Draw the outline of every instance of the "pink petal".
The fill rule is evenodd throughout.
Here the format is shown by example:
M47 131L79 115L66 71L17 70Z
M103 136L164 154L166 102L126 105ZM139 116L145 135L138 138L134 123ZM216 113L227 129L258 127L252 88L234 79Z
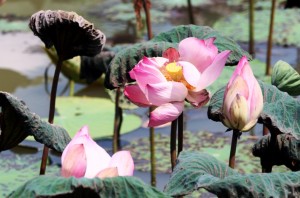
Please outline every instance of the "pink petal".
M171 103L167 103L162 105L158 107L150 113L150 120L148 126L149 127L153 127L161 125L174 120L181 114L184 108L184 102L175 102Z
M138 85L127 85L129 86L125 86L124 90L124 94L130 101L138 106L142 107L146 107L150 106L150 104L145 95L142 91Z
M201 79L199 84L196 90L200 90L205 88L212 84L220 75L223 70L224 67L227 59L231 52L229 50L225 50L216 56L211 65L204 70L201 76Z
M179 61L178 64L182 66L183 70L183 74L185 79L188 83L194 87L197 87L200 81L201 74L200 73L194 65L188 62L184 61Z
M145 88L148 83L156 83L165 82L167 81L163 74L162 74L158 68L158 66L156 60L158 58L152 58L152 60L146 57L141 61L129 72L131 77L134 77L141 89L145 94Z
M210 96L209 92L205 89L202 90L198 92L189 91L187 96L186 98L190 104L191 104L195 107L198 108L203 106L210 100Z
M108 167L110 168L106 168L100 171L97 175L97 177L102 179L107 178L115 177L119 176L117 167Z
M134 167L134 163L131 155L129 151L118 151L120 152L116 152L112 157L110 162L109 167L117 167L118 171L118 175L121 176L131 176L133 175Z
M154 66L158 68L159 69L163 66L168 62L169 62L169 59L168 59L164 57L151 57L153 58L144 57L143 60L143 64L145 65L152 66L150 67Z
M83 144L74 144L76 145L71 145L71 146L64 150L64 159L63 157L61 161L62 161L61 174L64 177L69 177L73 176L78 178L84 176L86 171L86 167L87 165L85 152Z
M253 87L252 94L250 104L250 118L251 120L255 119L254 120L258 118L260 114L263 110L263 97L261 88L258 82L256 80Z
M87 161L87 167L85 175L85 177L92 178L96 176L100 171L108 167L109 163L111 159L110 155L101 147L94 141L92 139L89 134L88 135L86 138L86 142L84 145L85 152ZM80 130L85 130L88 134L88 128L86 127L84 127Z
M185 98L187 94L187 89L185 85L181 83L172 81L168 81L168 82L153 84L148 84L146 88L147 92L146 95L148 98L149 102L155 106L159 106L166 103L173 102L184 101Z
M245 65L246 64L248 63L247 58L248 57L244 56L239 60L239 62L232 75L232 76L229 81L228 85L231 86L231 85L233 81L236 77L238 75L242 75L242 71Z
M231 85L232 86L227 85L226 88L223 101L223 113L226 114L227 114L227 118L230 120L231 118L229 112L230 112L230 108L234 99L235 99L237 94L242 96L247 99L249 96L249 90L247 84L243 78L239 75L234 79L234 80Z
M180 56L178 51L176 50L178 49L172 48L168 48L168 49L164 51L162 55L163 57L168 59L170 63L171 62L176 62L178 61Z
M190 37L183 40L179 43L179 49L178 49L180 56L180 60L186 61L191 63L196 66L197 69L202 73L213 61L215 57L218 53L218 49L217 48L213 43L213 42L215 38L210 38L206 40L201 40L197 38L193 37Z

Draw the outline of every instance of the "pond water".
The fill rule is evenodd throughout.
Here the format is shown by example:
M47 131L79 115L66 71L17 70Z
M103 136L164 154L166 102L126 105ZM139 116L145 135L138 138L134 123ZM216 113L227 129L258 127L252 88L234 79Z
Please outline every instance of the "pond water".
M39 38L35 37L23 23L28 23L28 18L37 11L43 9L52 9L73 10L95 24L100 29L107 35L109 44L121 42L124 42L124 38L133 38L128 40L133 42L137 40L147 38L144 31L139 37L131 30L133 18L124 12L124 19L113 20L112 16L118 11L108 10L114 5L123 3L118 0L75 0L8 0L0 9L0 19L13 20L10 22L21 21L23 25L15 27L18 31L8 31L0 33L0 90L11 93L24 101L32 112L36 113L41 117L45 118L48 116L49 104L49 97L45 89L45 80L44 76L45 68L52 63L43 50L43 46ZM223 1L216 1L217 3L208 6L195 8L195 12L196 24L210 26L218 19L230 14L235 10L225 5ZM227 129L221 124L208 120L206 114L207 108L199 110L188 110L186 114L187 120L187 130L194 132L201 130L205 130L213 132L223 132ZM162 19L153 22L153 30L154 34L168 30L177 25L188 24L188 17L186 8L163 10L158 14ZM21 156L34 153L39 159L43 145L29 141L25 141L21 144L32 149L27 150L23 147L18 150L7 151L0 153L0 164L3 162L2 157L17 154ZM273 51L272 62L282 59L292 64L296 63L296 48L286 48L275 46ZM148 136L148 129L141 127L122 136L122 140L125 144ZM85 85L75 84L75 92L80 92L80 95L86 95L99 96L105 94L103 86L97 86L87 90ZM256 44L257 52L256 57L265 62L266 44ZM162 173L158 173L157 185L161 190L167 182L170 174ZM149 172L135 171L135 176L139 177L149 184L150 180ZM61 75L58 90L58 94L63 90L68 81L63 75ZM111 149L111 142L106 140L99 140L100 145L108 149ZM168 127L156 129L156 133L168 135L170 130ZM53 164L59 164L60 158L54 154L51 157ZM52 66L49 72L49 81L51 82L54 70ZM261 126L257 126L255 132L258 134L261 130ZM0 22L0 30L8 30L3 28ZM125 22L125 16L130 20ZM142 109L141 117L145 115ZM248 46L243 43L245 49ZM0 183L4 182L0 177Z

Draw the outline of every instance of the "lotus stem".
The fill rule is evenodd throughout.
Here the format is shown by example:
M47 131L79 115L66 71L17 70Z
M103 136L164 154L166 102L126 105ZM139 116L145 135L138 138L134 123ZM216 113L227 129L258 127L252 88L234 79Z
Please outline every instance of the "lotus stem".
M73 80L69 80L69 96L74 96L75 82Z
M148 36L148 40L152 39L153 35L152 34L151 17L150 12L148 5L148 1L149 1L149 3L150 5L150 1L148 0L144 0L143 1L143 6L145 13L146 17L147 31Z
M229 161L229 167L230 167L234 169L235 167L235 157L236 153L237 141L241 134L242 133L238 130L233 130L232 138L231 147Z
M172 120L171 126L170 143L170 150L171 160L171 164L172 172L176 164L176 157L177 159L176 152L176 145L177 129L177 120L176 118L173 122Z
M178 118L178 156L180 153L183 149L183 111Z
M155 149L155 131L153 127L150 127L149 130L150 136L149 134L150 146L150 153L151 169L151 185L155 187L156 185L156 166ZM151 106L149 109L149 115L150 113L153 109Z
M56 94L57 90L58 82L61 69L63 60L59 58L57 63L52 84L50 99L50 106L49 111L48 122L53 125L55 110ZM46 171L47 160L48 158L49 149L48 147L44 145L43 151L41 164L40 169L40 175L44 175Z
M119 86L116 90L115 107L114 127L113 136L113 153L116 153L120 148L120 132L122 121L122 110L119 105L120 92L120 88Z
M255 46L254 39L254 4L255 4L254 0L249 0L249 52L252 56L254 59L255 55L255 51L254 44Z
M195 22L193 13L193 9L192 5L191 0L187 0L188 4L189 19L190 24L195 24Z
M272 5L271 9L270 22L269 30L268 43L267 48L266 65L266 75L271 75L271 60L272 46L272 42L273 30L274 22L275 10L276 0L272 0Z

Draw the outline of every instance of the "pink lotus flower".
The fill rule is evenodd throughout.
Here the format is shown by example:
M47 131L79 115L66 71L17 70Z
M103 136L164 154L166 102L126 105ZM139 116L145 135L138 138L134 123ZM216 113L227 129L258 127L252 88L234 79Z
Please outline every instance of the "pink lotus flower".
M174 120L180 115L184 108L184 101L186 100L195 107L200 107L206 104L209 100L209 93L204 89L217 79L223 70L225 63L230 53L228 50L222 52L218 54L218 49L213 43L216 38L210 38L206 40L202 40L192 37L182 40L179 44L178 52L175 48L169 48L163 53L163 57L148 58L144 57L129 73L131 78L136 80L137 84L125 86L124 94L130 101L139 106L144 107L153 106L157 108L151 112L148 127L158 126Z
M259 116L263 109L263 97L261 89L255 77L254 76L246 57L242 57L237 66L230 80L227 85L224 95L223 104L222 110L223 116L222 120L223 124L232 129L235 129L241 131L247 131L251 129L257 122Z
M107 177L122 176L133 176L134 166L133 160L129 151L120 151L116 153L111 157L106 151L95 142L92 139L89 134L87 126L83 126L80 130L66 147L63 152L61 160L62 164L61 175L65 177L73 176L78 178L79 177L83 177L92 178L97 176L101 178Z

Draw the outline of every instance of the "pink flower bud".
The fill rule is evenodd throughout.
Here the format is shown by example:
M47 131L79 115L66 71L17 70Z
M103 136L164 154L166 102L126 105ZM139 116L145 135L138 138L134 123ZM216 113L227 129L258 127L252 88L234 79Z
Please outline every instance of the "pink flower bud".
M257 122L259 116L263 109L263 97L261 89L255 77L254 76L246 57L242 57L237 66L233 74L226 87L224 95L222 111L222 121L224 125L231 129L235 129L241 131L247 131L251 129Z

